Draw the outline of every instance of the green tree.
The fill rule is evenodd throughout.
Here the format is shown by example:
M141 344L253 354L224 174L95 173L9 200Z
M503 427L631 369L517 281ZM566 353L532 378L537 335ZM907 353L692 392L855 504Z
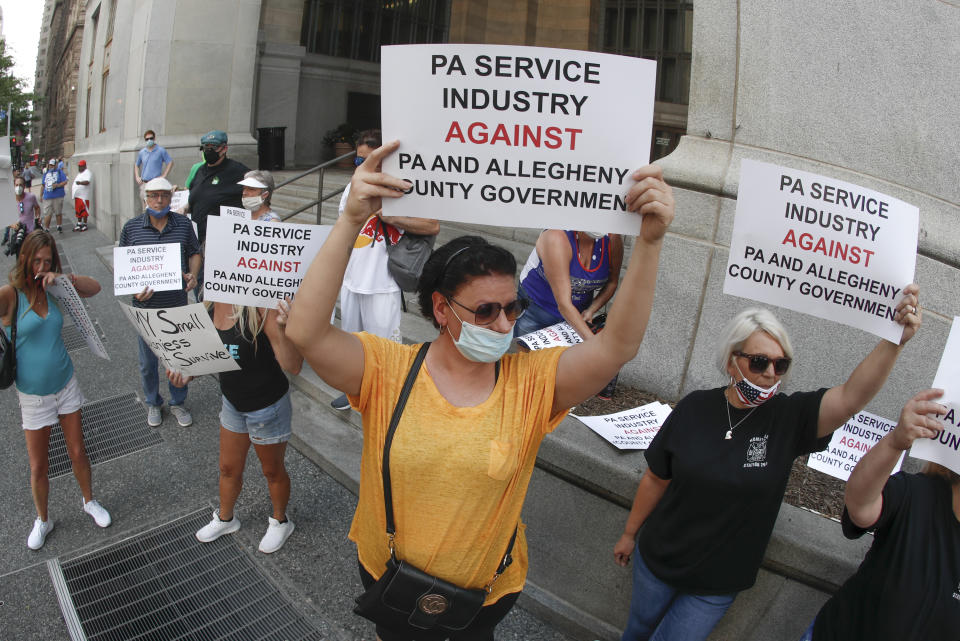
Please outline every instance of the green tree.
M36 95L24 91L25 81L14 76L12 71L14 63L12 57L7 53L5 40L0 39L0 109L7 110L8 105L12 103L12 120L10 129L12 134L20 129L25 135L30 128L33 116L32 105ZM7 123L6 117L0 123L0 135L5 135Z

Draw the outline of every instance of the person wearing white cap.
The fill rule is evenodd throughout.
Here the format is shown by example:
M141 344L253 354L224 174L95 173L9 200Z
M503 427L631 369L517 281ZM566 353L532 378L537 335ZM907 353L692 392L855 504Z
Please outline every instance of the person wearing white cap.
M247 172L242 180L236 184L243 186L242 197L243 208L250 210L252 219L264 222L280 221L280 217L272 211L270 205L275 186L275 182L271 172L264 170L253 170Z
M187 292L197 286L198 276L202 261L198 240L191 223L186 217L169 211L173 187L166 178L156 177L145 184L146 208L144 213L127 221L120 234L119 246L151 245L173 243L179 245L184 288L178 290L155 292L148 287L133 297L133 307L157 309L183 306L187 304ZM152 428L161 425L163 400L159 392L158 359L144 341L138 336L140 373L145 402L148 407L147 422ZM187 385L177 386L171 382L169 386L170 396L169 410L183 428L193 424L192 414L183 406L187 395Z

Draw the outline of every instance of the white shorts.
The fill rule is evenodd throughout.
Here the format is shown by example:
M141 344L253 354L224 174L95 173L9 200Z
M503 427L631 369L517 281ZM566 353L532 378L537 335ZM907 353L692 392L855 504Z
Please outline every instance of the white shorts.
M18 392L24 430L37 430L56 424L59 416L73 413L80 409L85 400L75 374L59 392L47 395L34 395Z
M362 294L354 292L343 286L340 293L341 328L348 332L358 332L363 331L398 342L402 342L402 337L400 332L401 310L400 291L394 292L371 294Z

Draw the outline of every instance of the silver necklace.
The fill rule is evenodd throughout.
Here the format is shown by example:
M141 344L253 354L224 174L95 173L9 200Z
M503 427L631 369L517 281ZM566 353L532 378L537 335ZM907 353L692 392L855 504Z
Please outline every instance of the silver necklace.
M756 410L758 406L756 406L745 416L739 420L737 424L733 425L730 414L730 403L726 395L726 389L723 393L728 420L728 430L725 435L724 440L731 440L735 429L752 415L752 413Z

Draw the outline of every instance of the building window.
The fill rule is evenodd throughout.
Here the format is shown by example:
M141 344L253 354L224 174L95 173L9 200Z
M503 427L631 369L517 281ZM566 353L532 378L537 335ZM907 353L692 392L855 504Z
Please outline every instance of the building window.
M108 15L108 19L105 42L107 43L111 42L113 36L117 4L116 0L106 0L109 4Z
M380 62L380 49L381 45L428 43L445 43L449 38L450 0L305 0L302 28L301 43L309 52L372 62Z
M106 131L106 121L107 87L109 75L109 70L106 70L102 76L101 82L100 95L99 130L101 133Z
M692 43L693 15L693 0L606 0L601 27L603 52L647 58L657 62L656 100L664 102L688 105Z
M90 133L90 113L91 99L92 89L88 79L88 84L86 92L85 115L85 137L89 139Z
M91 22L90 33L92 34L90 38L90 47L89 64L93 65L95 56L96 46L96 40L101 7L99 5L91 16Z

